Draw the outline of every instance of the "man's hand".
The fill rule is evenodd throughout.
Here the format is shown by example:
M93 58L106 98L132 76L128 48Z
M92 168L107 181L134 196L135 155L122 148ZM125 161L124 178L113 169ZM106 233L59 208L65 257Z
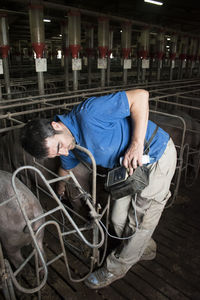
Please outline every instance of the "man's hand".
M125 167L129 169L129 175L132 175L134 170L138 166L142 166L142 159L144 143L145 136L147 128L148 120L149 106L148 101L149 103L149 93L142 89L138 89L134 90L125 91L128 99L133 130L132 131L131 142L125 154L123 164Z
M56 193L57 191L58 196L63 197L65 193L66 186L66 182L64 181L58 181L57 184L56 189ZM60 167L58 171L58 174L60 177L65 176L69 174L69 171L64 169Z
M58 196L63 197L65 193L66 183L62 181L59 181L57 184L56 189L56 193L57 191Z
M137 166L142 166L142 162L143 148L143 143L141 143L133 142L127 150L124 157L123 164L129 171L129 175L132 175L135 168L136 170Z

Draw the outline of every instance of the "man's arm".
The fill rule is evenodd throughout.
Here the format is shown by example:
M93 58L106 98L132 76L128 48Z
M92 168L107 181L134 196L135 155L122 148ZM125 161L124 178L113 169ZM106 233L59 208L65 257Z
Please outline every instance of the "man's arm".
M149 114L149 95L148 91L140 89L127 91L126 92L129 104L133 130L132 132L131 143L128 148L125 154L123 164L125 167L129 169L129 174L132 175L133 171L138 165L142 167L142 159L144 144L144 142L147 126Z
M64 181L59 181L57 185L57 192L59 196L63 196L65 191L66 182ZM61 177L69 174L69 170L66 170L61 167L59 167L58 172L58 176L60 176Z
M64 176L69 174L69 171L72 171L74 175L83 189L87 192L90 193L90 173L88 169L81 163L80 162L77 166L70 170L66 170L61 167L59 168L58 173L59 176ZM59 181L57 187L57 192L60 196L64 195L66 186L66 182L64 181ZM72 188L74 188L74 185L72 185Z

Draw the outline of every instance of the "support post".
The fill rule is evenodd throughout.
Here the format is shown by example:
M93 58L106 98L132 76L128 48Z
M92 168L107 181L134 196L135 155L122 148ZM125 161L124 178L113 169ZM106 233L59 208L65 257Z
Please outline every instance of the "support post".
M126 85L127 85L128 75L128 69L131 69L131 61L130 57L131 47L131 31L132 23L130 22L124 22L122 25L122 33L121 38L122 50L123 68L123 84Z
M69 38L68 27L68 23L67 21L63 21L61 25L62 43L62 48L64 59L64 71L65 91L68 92L69 90L69 52L70 54L69 47Z
M107 57L109 41L109 19L106 17L99 17L98 20L98 46L99 52L98 65L98 69L102 70L101 71L101 87L104 87L105 85L105 80L107 65Z
M141 72L141 78L138 78L143 82L147 81L146 80L146 70L149 69L149 28L145 28L145 29L141 31L141 33L139 41L139 53L138 61L139 59L138 66L140 68L139 72Z
M5 87L8 99L11 99L10 76L9 72L8 57L9 49L10 49L9 45L8 28L7 15L5 14L1 14L0 17L0 49L2 57L3 72L4 76Z
M44 85L44 76L43 72L47 72L47 65L46 58L43 58L43 54L45 46L44 30L43 13L43 6L38 4L37 3L33 1L31 5L29 7L29 20L30 26L31 40L33 49L36 54L35 64L36 68L36 71L38 75L38 85L39 95L43 95L45 94Z
M72 10L68 13L68 17L69 37L69 46L72 56L72 62L73 82L73 89L74 91L78 90L78 78L79 72L82 68L82 63L80 57L79 59L80 45L80 34L81 24L80 26L81 21L80 16L80 12L76 10Z

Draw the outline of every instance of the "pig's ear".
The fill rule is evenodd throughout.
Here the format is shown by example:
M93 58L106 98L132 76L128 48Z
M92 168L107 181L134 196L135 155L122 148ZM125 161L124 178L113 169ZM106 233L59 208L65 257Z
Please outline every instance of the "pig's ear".
M52 121L51 126L52 124L53 129L59 131L57 130L62 130L62 127L58 122Z
M26 225L23 230L24 233L30 233L27 225Z

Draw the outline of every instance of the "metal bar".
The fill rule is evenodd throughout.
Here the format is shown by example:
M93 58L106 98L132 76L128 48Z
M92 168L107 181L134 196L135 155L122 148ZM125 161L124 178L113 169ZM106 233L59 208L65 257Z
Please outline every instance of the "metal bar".
M16 185L14 179L15 178L17 173L25 169L29 169L33 170L38 173L38 174L44 182L47 187L51 193L54 199L57 203L59 208L61 209L68 219L69 221L72 225L77 231L77 232L81 238L89 247L93 248L97 248L101 247L104 241L104 233L102 228L97 219L94 220L99 229L101 234L101 238L100 242L96 244L92 244L85 239L85 238L80 231L78 227L69 214L62 203L58 198L51 186L49 185L47 181L43 175L39 170L32 166L23 166L21 167L20 167L13 173L12 182L13 187L16 194L18 196ZM31 221L29 220L23 207L21 207L24 216L28 226L31 233L33 233L33 237L34 245L36 242L31 225ZM90 207L92 208L94 217L95 217L95 211L94 207ZM37 245L37 249L40 255L42 256L42 255L38 246ZM20 205L20 201L18 198L19 202L19 206ZM36 219L35 217L34 222ZM42 216L38 217L39 218Z
M47 181L49 184L57 182L61 180L66 179L72 176L68 175L64 175L66 176L59 177L54 179L48 180Z
M77 104L81 103L81 101L77 101L73 103L66 103L58 105L52 105L51 107L47 107L39 108L21 112L9 113L0 116L0 119L8 118L10 117L23 115L32 113L33 112L37 112L49 110L59 108L66 108L75 105L73 104ZM174 94L170 94L162 96L150 97L149 101L156 100L158 100L158 97L160 102L162 102L162 100L159 99L161 99L168 97L177 95L177 93L172 93ZM48 99L48 102L50 101L54 101L63 100L67 98L65 97L61 97L60 99L56 98L50 99ZM95 95L108 93L108 92L107 90L106 92L101 92L91 93L88 95L87 96L91 96L95 94ZM171 102L168 101L168 103L179 106L183 105L182 104ZM191 91L186 91L188 92L180 92L179 91L178 96L182 93L182 94L191 93ZM44 105L47 101L47 100L40 101L42 102L37 101L34 103L44 103ZM185 107L193 109L194 107L189 106L185 106ZM79 95L78 95L71 96L75 98L79 97ZM83 95L82 93L81 97L85 97L86 95L85 94ZM113 93L113 90L112 90L108 91ZM200 89L199 89L195 91L200 91ZM194 108L197 109L198 110L199 108ZM26 104L29 105L31 104Z
M157 101L161 103L165 103L166 105L166 103L172 105L182 107L196 110L200 110L200 107L197 107L188 105L182 104L175 102L168 101L166 102L165 100L155 99L157 98L152 98L148 101Z
M64 240L63 242L62 234L60 228L60 226L54 221L47 221L46 223L41 226L41 229L46 227L47 225L51 225L50 224L55 226L57 230L61 247L64 258L65 264L67 269L68 275L71 281L76 282L80 282L84 280L92 271L94 266L93 258L91 256L91 261L89 273L84 276L84 277L80 279L76 279L72 278L70 269L69 268L68 260L67 257L64 245Z
M8 59L6 56L4 59L3 57L3 66L4 74L5 84L6 90L8 97L9 100L11 97L10 81L10 76L9 72Z
M90 96L90 92L94 91L99 92L103 89L103 91L110 90L115 91L122 89L127 88L133 88L133 85L126 85L126 87L122 84L123 85L111 86L113 87L108 87L100 88L102 87L88 89L80 90L78 91L80 97L85 97L83 96L89 94ZM159 91L165 90L169 90L169 85L173 85L169 82L164 82L160 83L156 82L150 82L152 83L138 84L134 84L134 88L154 87L157 86L161 85L162 87L166 85L168 86L165 88L159 89ZM58 97L61 99L60 97L61 95L65 95L64 99L70 98L74 97L71 95L78 92L76 91L70 91L70 94L68 91L67 95L62 92L53 94L46 95L45 94L45 102L48 97L57 96L57 98L54 98L54 100L58 100ZM38 96L33 96L21 97L21 98L4 101L1 102L4 103L8 103L26 100L34 101L34 99L39 99L44 97L44 96L42 96L36 95ZM199 80L182 81L179 80L175 83L172 84L179 84L179 86L177 86L177 88L181 88L180 87L180 83L183 84L183 88L187 88L186 84L188 84L188 87L196 86L195 84L191 85L191 82L199 82ZM158 90L153 90L154 93ZM84 93L84 95L83 95L80 93ZM77 95L73 96L76 97ZM175 88L174 85L173 88Z

